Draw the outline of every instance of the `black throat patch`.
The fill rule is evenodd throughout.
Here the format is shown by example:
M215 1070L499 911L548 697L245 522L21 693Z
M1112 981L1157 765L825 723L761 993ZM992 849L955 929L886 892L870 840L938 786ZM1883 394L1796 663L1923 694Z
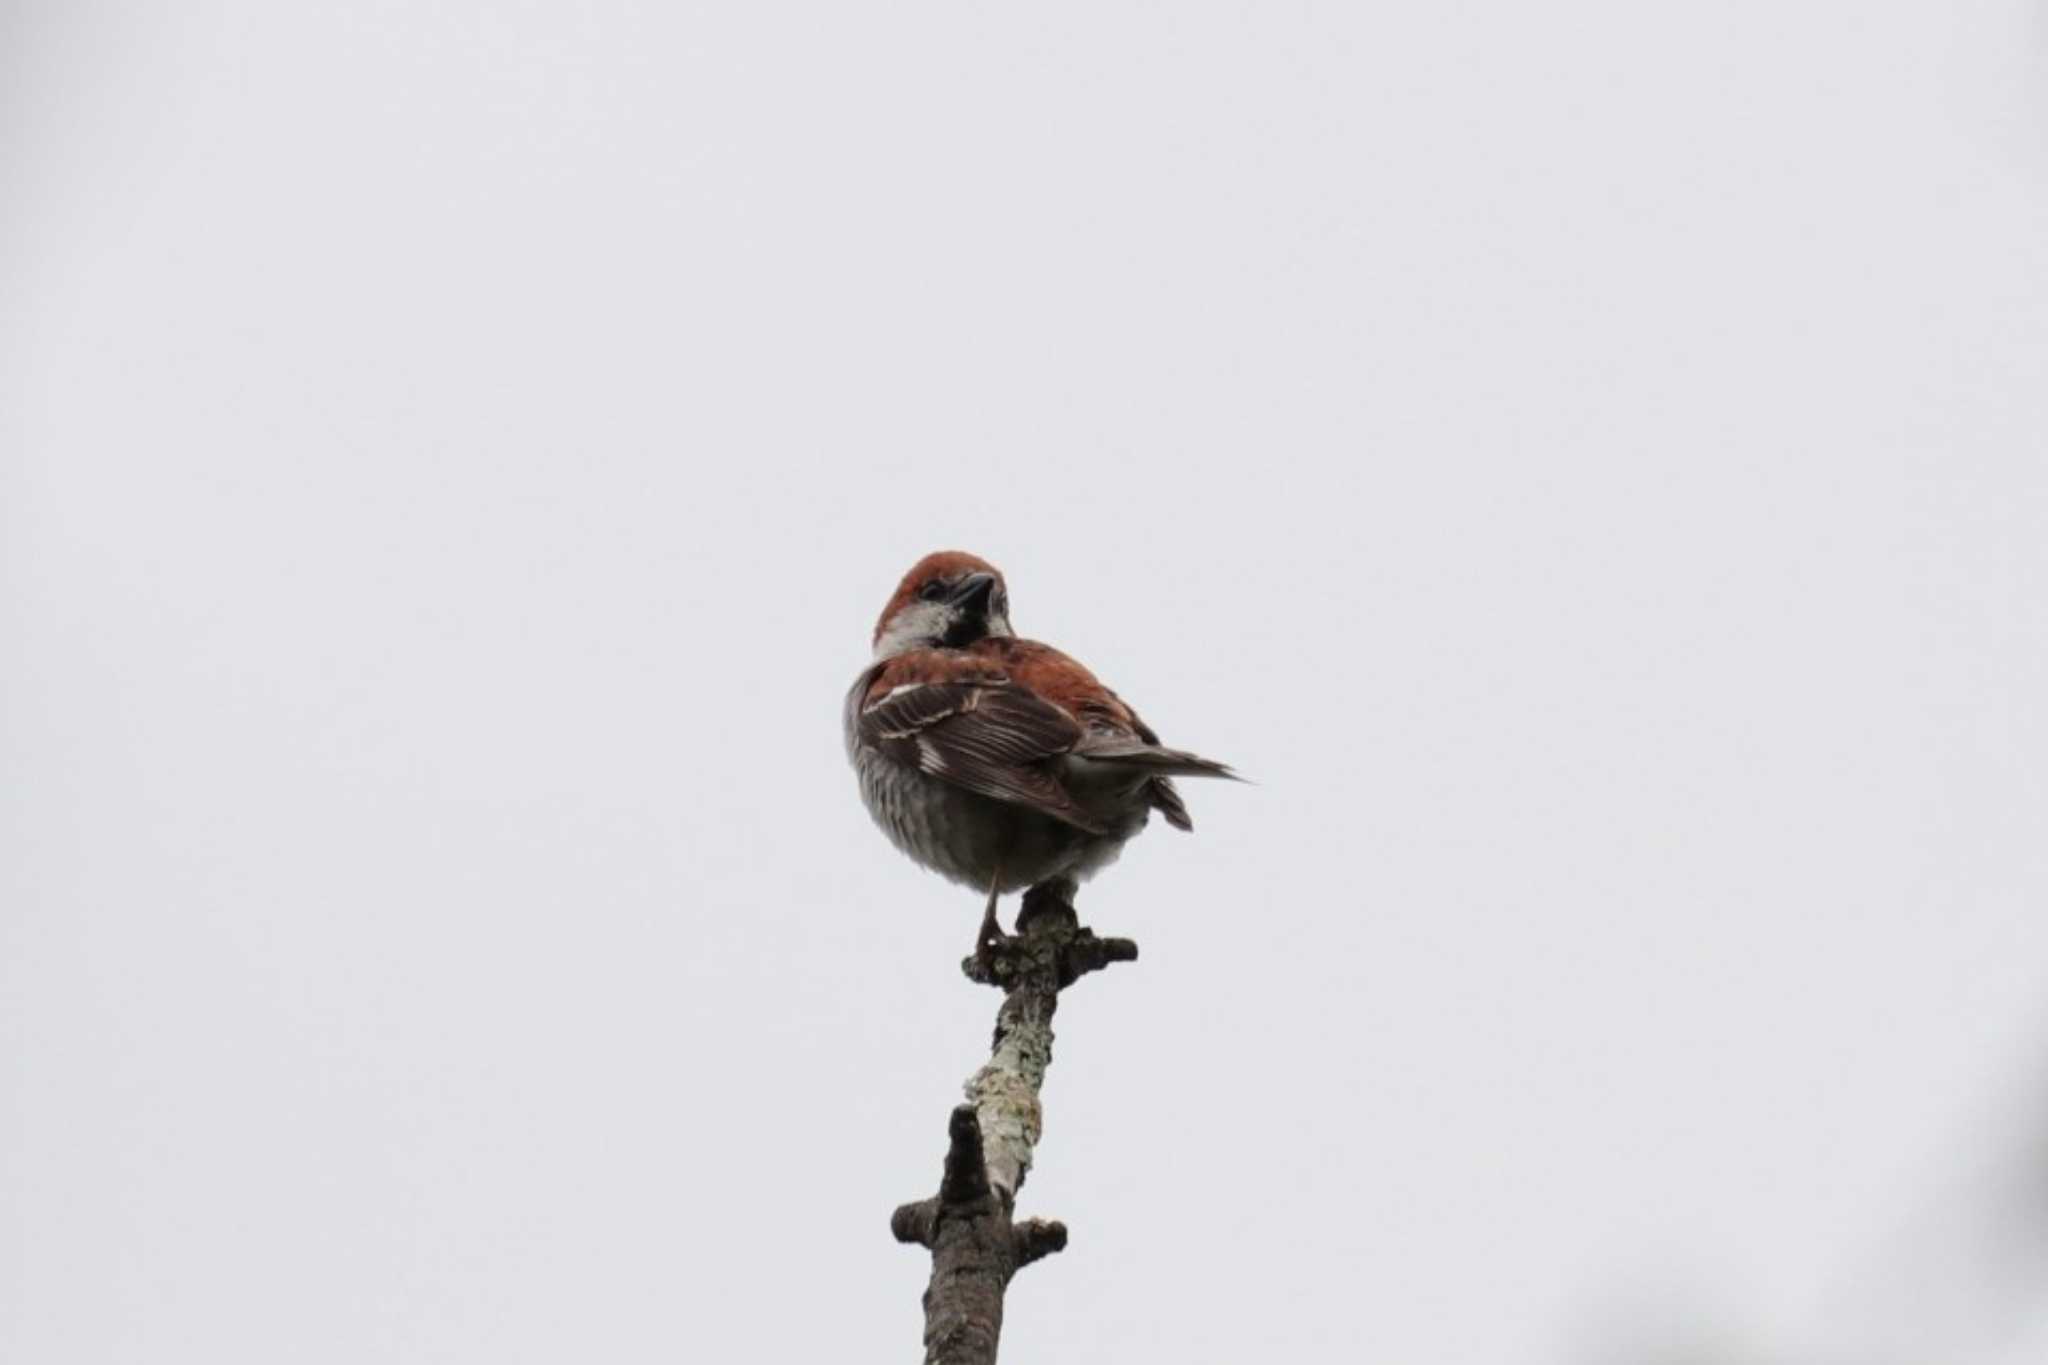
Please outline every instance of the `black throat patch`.
M988 630L986 619L978 614L957 619L939 640L940 647L957 649L966 647L987 636Z

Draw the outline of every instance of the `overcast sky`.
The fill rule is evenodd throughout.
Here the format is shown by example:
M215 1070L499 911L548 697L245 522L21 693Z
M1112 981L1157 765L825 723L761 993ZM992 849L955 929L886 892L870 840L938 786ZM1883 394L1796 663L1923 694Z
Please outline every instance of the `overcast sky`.
M1080 903L1145 955L1067 998L1027 1213L1067 1219L1073 1246L1013 1286L1004 1360L2018 1365L2048 1343L2048 8L2016 0L1104 5L14 3L0 28L0 1357L25 1364L914 1360L926 1259L889 1241L889 1210L934 1188L957 1084L981 1060L995 999L958 976L979 903L895 855L869 823L842 755L837 708L895 578L927 549L969 548L1007 570L1018 628L1078 654L1175 743L1237 763L1257 787L1188 786L1197 832L1149 831Z

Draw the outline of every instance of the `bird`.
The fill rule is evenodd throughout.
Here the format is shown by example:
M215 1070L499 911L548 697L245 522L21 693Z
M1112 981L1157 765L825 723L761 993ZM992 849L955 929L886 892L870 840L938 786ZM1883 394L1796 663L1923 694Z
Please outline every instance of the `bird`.
M948 550L925 555L904 575L876 621L872 660L854 681L844 701L844 741L867 811L897 849L930 871L987 894L974 951L984 959L1008 940L998 920L998 901L1007 892L1040 889L1069 906L1079 883L1113 862L1155 811L1180 831L1193 825L1173 778L1187 775L1238 780L1229 765L1164 745L1138 714L1081 663L1050 645L1018 637L1010 624L1008 586L996 566L966 551Z

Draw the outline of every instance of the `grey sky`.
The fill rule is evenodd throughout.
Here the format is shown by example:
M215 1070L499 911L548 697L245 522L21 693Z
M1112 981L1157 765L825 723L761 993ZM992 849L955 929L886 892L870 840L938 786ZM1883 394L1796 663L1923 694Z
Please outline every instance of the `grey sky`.
M29 1363L912 1359L924 1263L888 1241L887 1213L934 1182L955 1086L977 1061L994 1003L955 972L979 906L895 855L868 824L841 756L836 707L894 578L925 549L971 548L1007 570L1018 627L1085 658L1172 742L1237 763L1258 787L1190 786L1196 834L1151 830L1081 903L1146 955L1068 1000L1028 1212L1070 1220L1074 1245L1016 1285L1005 1360L1622 1360L2021 1362L2048 1348L2038 1162L2048 1101L2048 638L2048 15L2009 1L1406 6L14 4L0 55L0 1228L0 1357Z

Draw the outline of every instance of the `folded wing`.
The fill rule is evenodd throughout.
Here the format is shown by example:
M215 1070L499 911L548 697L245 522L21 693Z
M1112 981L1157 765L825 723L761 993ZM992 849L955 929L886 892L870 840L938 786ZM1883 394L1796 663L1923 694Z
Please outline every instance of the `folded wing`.
M894 688L861 709L857 720L863 740L894 760L964 789L1031 808L1089 833L1104 833L1104 827L1080 808L1053 773L1050 760L1069 753L1085 738L1081 725L1064 710L1005 680L982 680L970 682L922 682Z

